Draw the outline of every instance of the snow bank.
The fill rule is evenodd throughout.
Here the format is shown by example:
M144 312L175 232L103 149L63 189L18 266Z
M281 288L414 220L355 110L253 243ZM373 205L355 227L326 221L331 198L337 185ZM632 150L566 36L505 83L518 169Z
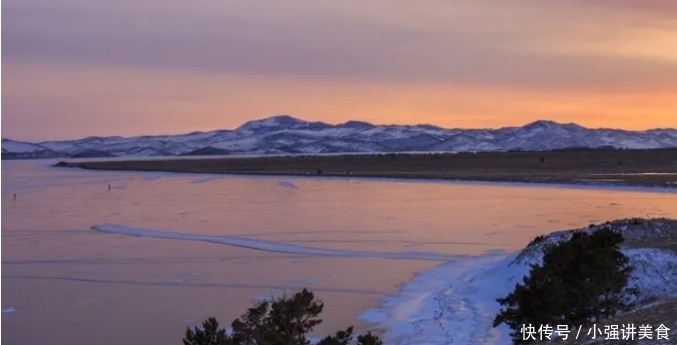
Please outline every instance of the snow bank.
M387 298L384 304L379 308L367 311L359 319L374 323L386 330L384 338L386 344L400 345L431 344L479 344L506 345L510 344L509 330L506 326L492 327L493 319L500 309L496 299L507 295L529 270L528 264L513 263L517 255L488 256L445 264L419 275L396 295Z
M629 259L630 263L634 269L631 276L628 286L632 288L637 288L640 292L635 301L638 303L648 302L654 299L668 297L677 299L677 255L672 251L648 248L637 248L635 249L627 249L623 251Z
M464 259L442 265L420 274L411 282L402 287L399 293L387 297L380 307L364 312L359 318L385 330L384 340L386 344L401 345L436 344L465 345L469 344L488 345L511 345L510 330L506 325L492 328L493 320L501 308L495 299L507 296L529 271L531 264L541 264L543 244L566 240L571 236L571 231L553 233L544 237L543 241L529 247L519 253L508 255L496 255ZM672 297L677 299L677 255L667 250L647 248L623 249L634 269L627 286L640 290L634 302L645 303L657 298ZM667 233L658 226L654 233ZM593 232L598 227L588 229ZM641 235L628 235L635 238Z

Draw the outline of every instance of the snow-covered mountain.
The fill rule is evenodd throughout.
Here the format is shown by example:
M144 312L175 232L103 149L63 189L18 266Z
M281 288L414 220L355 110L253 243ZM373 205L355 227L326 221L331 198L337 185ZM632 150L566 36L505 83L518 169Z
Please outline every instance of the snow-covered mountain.
M321 122L311 122L285 115L281 115L248 122L233 130L219 130L176 135L129 137L90 137L78 140L29 143L2 138L2 159L75 157L151 156L247 154L332 153L442 151L458 152L469 151L498 151L519 150L540 151L575 147L586 148L606 147L636 149L677 148L677 129L655 129L643 131L630 131L614 129L588 129L573 123L565 124L542 120L519 127L507 127L496 129L447 129L429 125L378 125L357 121L334 125Z

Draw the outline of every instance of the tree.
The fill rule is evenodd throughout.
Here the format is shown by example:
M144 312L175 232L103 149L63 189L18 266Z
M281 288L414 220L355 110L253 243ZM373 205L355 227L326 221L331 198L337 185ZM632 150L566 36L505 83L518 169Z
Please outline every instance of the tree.
M627 258L619 249L619 244L623 242L623 236L608 226L589 234L582 231L574 232L570 240L544 246L543 265L531 265L529 274L515 288L507 297L496 300L504 307L494 320L494 326L504 323L511 327L514 343L526 342L521 336L520 328L524 325L564 325L575 326L588 325L592 322L612 316L619 311L626 310L630 307L623 300L623 292L635 292L625 288L632 270Z
M183 345L223 345L230 344L225 341L228 339L225 329L219 329L219 322L213 317L203 321L203 330L195 327L194 331L187 327L185 338L183 340Z
M306 336L318 325L323 322L318 317L324 306L322 302L315 299L314 294L306 289L289 296L284 295L270 300L258 302L239 318L231 323L232 333L228 335L225 329L220 329L218 323L215 318L209 318L203 322L203 328L187 329L183 341L183 345L307 345L311 343ZM353 326L321 340L317 345L349 345L353 338ZM358 345L383 345L380 339L370 333L358 336Z
M316 344L318 345L349 345L353 338L352 336L353 328L352 326L344 331L338 331L335 335L326 337ZM357 345L384 345L380 338L371 334L371 331L366 334L357 336Z

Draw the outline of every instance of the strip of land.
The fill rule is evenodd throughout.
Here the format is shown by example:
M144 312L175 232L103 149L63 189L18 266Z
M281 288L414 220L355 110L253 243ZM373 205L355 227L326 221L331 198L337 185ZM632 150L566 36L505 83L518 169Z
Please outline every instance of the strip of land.
M100 170L172 172L179 173L240 174L249 175L304 175L343 176L381 178L435 179L469 181L603 184L635 186L656 186L677 188L677 149L657 149L653 150L584 150L532 152L449 153L330 155L239 157L184 159L72 162L60 162L55 166Z

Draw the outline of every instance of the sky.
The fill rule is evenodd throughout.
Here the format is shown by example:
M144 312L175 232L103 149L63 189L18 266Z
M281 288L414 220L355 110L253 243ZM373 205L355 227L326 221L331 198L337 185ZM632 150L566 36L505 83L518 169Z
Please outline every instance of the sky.
M191 131L234 128L247 121L284 113L307 120L338 123L356 119L379 124L411 124L428 123L451 128L483 128L521 125L540 119L579 123L584 126L635 129L677 126L677 0L354 0L332 1L302 0L277 1L247 0L2 0L2 137L28 141L73 139L93 135L135 135L187 133Z

